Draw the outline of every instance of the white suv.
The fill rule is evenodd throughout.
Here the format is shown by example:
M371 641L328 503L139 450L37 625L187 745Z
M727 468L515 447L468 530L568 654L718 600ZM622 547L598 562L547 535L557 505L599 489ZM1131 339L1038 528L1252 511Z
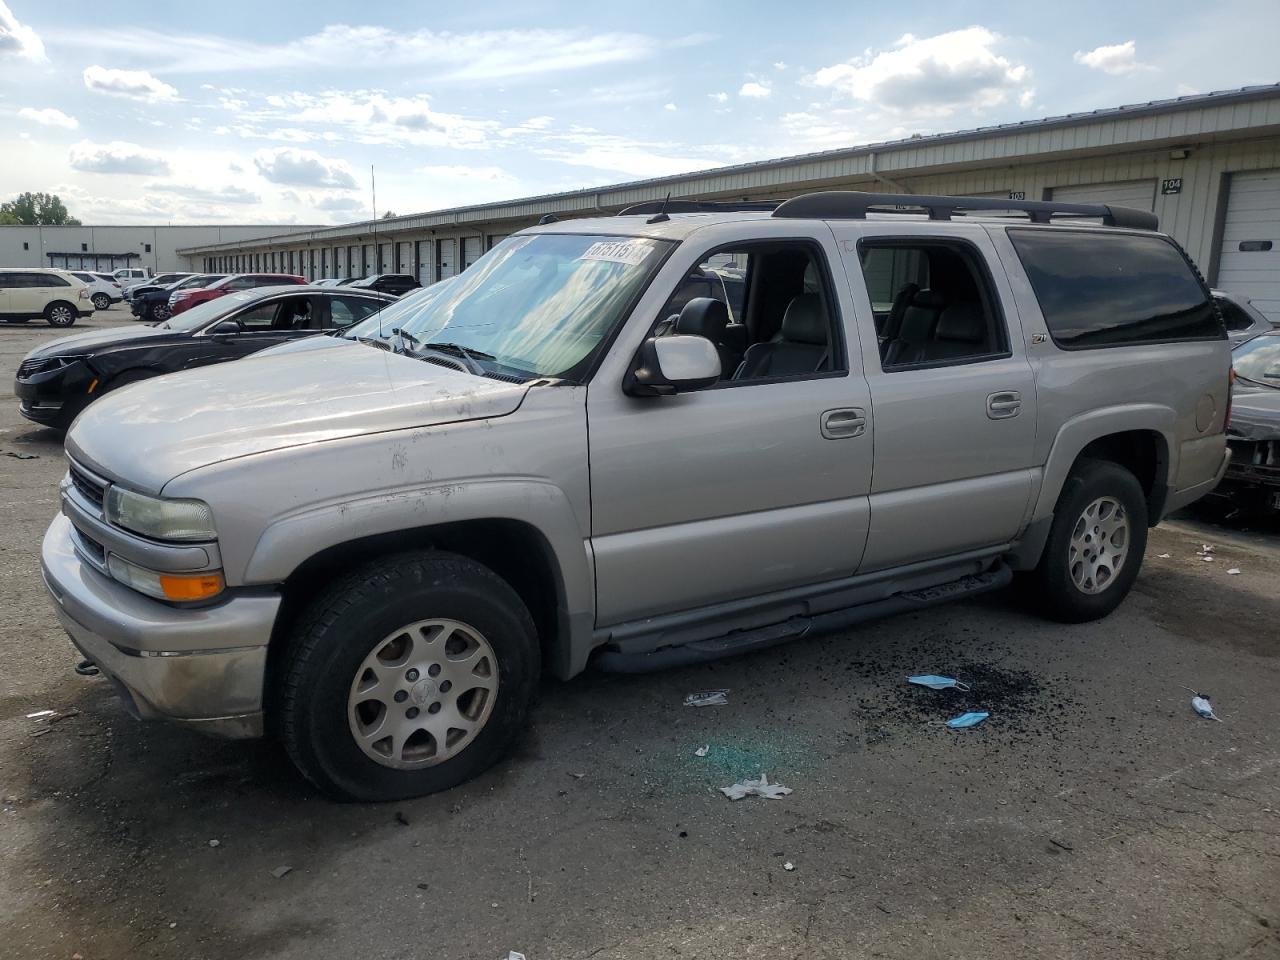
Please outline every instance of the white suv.
M77 318L90 316L95 310L87 284L67 271L51 269L0 269L0 319L10 323L22 323L42 316L51 327L70 327Z
M123 299L123 293L120 284L109 275L84 271L70 271L71 275L85 283L89 290L89 296L96 310L106 310L113 304L119 302Z

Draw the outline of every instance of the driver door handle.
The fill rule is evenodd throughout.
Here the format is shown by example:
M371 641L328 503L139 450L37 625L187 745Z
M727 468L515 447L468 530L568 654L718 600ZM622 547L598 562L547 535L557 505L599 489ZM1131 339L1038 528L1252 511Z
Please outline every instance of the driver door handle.
M820 423L822 436L827 439L838 439L858 437L865 433L866 425L866 412L861 408L840 408L826 411L821 416Z

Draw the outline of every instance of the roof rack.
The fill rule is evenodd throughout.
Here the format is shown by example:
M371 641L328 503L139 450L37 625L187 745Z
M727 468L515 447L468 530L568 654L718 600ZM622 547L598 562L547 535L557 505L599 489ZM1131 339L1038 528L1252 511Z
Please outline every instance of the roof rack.
M742 201L662 200L652 200L631 205L618 212L618 216L653 214L664 212L669 214L686 213L742 212L758 211L769 212L778 207L784 201L776 200Z
M1100 218L1105 226L1157 231L1159 221L1154 213L1133 208L1103 204L1086 204L1015 200L995 198L934 196L907 194L882 194L853 191L827 191L802 195L781 203L773 211L773 217L804 219L865 219L869 211L897 213L925 210L931 220L950 220L954 214L972 211L1024 211L1031 222L1048 224L1055 218Z

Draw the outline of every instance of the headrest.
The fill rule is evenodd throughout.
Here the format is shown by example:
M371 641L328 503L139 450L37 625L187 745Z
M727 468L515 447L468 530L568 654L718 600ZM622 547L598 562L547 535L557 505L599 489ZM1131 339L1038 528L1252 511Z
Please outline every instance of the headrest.
M932 338L939 313L933 308L912 305L904 311L896 338L906 341L915 342L922 342Z
M682 309L674 328L676 334L701 336L718 343L729 320L727 305L722 301L706 297L699 297L690 300Z
M828 324L819 294L802 294L793 298L787 307L781 325L782 339L786 341L817 345L826 345L828 340Z
M911 306L927 309L939 310L946 306L946 299L944 295L932 289L924 289L917 292L912 299Z
M982 343L987 337L986 323L978 304L970 303L962 303L950 307L943 311L939 319L935 336L936 340L957 341L971 343Z

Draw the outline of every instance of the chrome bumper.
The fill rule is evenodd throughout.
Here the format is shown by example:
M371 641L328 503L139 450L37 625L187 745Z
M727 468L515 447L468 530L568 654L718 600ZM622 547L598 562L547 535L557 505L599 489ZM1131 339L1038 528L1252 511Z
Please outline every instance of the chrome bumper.
M218 736L253 737L262 735L263 691L267 646L280 603L278 595L236 595L212 607L177 608L150 599L114 581L83 561L74 549L71 522L63 515L52 522L42 544L42 573L59 619L76 647L116 684L132 713L143 719L162 718L177 721Z

